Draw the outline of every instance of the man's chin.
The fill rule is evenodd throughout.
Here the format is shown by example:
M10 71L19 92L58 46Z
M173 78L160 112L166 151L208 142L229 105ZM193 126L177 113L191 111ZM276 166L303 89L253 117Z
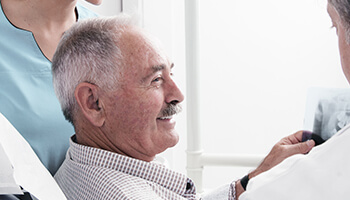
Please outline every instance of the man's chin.
M166 149L169 148L174 147L179 141L179 137L178 133L174 130L172 131L168 133L167 133L169 137L166 142L163 143L166 144Z
M170 144L169 147L169 148L174 147L179 141L179 136L176 131L172 133L174 137L174 139L171 146Z

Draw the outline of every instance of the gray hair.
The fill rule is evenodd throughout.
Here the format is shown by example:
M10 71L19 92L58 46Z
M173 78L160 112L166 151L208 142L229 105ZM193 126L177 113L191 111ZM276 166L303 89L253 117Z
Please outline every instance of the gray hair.
M346 38L348 45L350 42L350 1L348 0L328 0L328 3L333 6L338 13L340 17L342 25L343 25L346 31Z
M65 118L74 125L74 117L77 107L77 103L74 96L74 92L77 85L82 82L86 82L91 83L108 90L112 90L116 87L118 79L120 75L120 69L123 65L124 59L121 51L118 45L118 41L124 31L129 27L134 26L131 18L125 15L121 15L114 17L97 18L84 20L78 22L64 34L57 48L52 61L52 65L53 83L56 95L58 98Z

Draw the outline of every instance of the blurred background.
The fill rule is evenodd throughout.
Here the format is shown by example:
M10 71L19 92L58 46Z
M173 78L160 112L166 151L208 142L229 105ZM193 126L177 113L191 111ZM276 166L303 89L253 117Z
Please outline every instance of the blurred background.
M305 114L308 91L315 87L347 88L348 84L341 71L335 29L331 29L331 23L326 10L327 0L264 0L239 1L235 0L200 0L199 8L200 12L200 32L199 36L200 46L199 86L200 128L205 153L230 154L234 153L255 154L267 154L274 144L283 137L301 129L308 128L304 126ZM80 2L101 15L109 16L122 12L131 13L137 13L140 18L140 25L160 39L166 51L175 64L175 79L185 95L186 92L186 78L185 53L185 2L190 0L104 0L101 6L92 6L83 1ZM177 118L177 129L180 135L180 141L178 145L162 154L168 161L169 167L186 174L186 146L187 142L186 99L183 104L184 110ZM241 177L252 169L244 167L204 167L204 187L210 189Z

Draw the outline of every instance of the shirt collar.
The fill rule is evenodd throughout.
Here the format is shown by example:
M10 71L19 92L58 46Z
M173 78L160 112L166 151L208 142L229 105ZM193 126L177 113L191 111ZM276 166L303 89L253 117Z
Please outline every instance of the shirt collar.
M151 162L147 162L101 149L91 147L87 146L81 145L75 142L75 135L70 138L70 147L68 155L70 159L76 162L88 165L99 167L107 168L111 169L134 176L156 183L162 186L179 194L185 195L189 193L195 194L195 188L193 182L183 174L173 171L160 164ZM189 184L193 187L188 188Z

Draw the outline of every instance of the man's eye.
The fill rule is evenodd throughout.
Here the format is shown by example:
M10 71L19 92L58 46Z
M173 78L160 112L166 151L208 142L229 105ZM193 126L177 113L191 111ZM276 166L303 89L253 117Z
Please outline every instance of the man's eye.
M162 83L163 79L163 77L161 76L159 76L157 77L152 80L152 84L160 85Z
M161 77L158 77L152 80L154 81L151 82L157 82L161 81Z

